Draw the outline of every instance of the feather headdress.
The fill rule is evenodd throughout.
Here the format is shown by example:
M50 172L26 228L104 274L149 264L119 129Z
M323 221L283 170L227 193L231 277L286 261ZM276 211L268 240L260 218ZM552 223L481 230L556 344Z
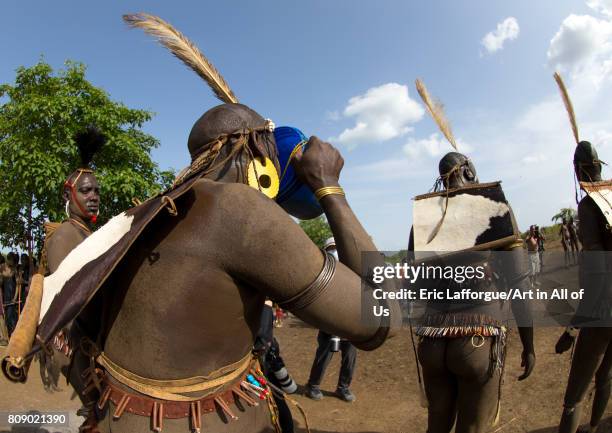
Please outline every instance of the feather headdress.
M444 112L442 104L438 101L434 101L431 97L424 83L418 78L415 83L418 92L428 111L438 126L440 130L456 151L457 149L457 145L449 122Z
M579 137L577 123L573 105L569 96L569 94L561 76L558 72L554 72L554 78L560 90L561 96L567 112L568 114L574 138L577 144L580 142Z
M238 103L238 99L222 76L212 64L199 50L192 42L170 24L158 17L144 13L139 13L135 14L127 14L123 16L123 20L132 27L143 29L146 33L155 37L158 41L172 52L172 54L178 58L208 83L217 98L226 103Z
M88 168L94 156L106 142L106 137L96 126L88 126L85 130L76 134L74 139L78 149L82 168Z

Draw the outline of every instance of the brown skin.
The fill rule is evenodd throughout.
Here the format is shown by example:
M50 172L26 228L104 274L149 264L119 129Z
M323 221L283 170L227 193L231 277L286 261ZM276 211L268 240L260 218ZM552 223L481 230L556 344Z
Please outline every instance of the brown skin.
M580 246L574 223L573 217L570 217L568 221L567 228L569 232L569 240L573 255L576 263L577 263L577 254L580 250Z
M453 170L451 174L444 180L444 187L447 189L455 189L474 184L479 182L475 167L471 161L463 154L456 152L449 152L441 159L439 167L441 177L447 173L446 170L459 166L458 170Z
M570 233L567 224L567 220L563 217L561 226L559 232L562 238L562 242L566 245L564 245L564 249L567 249L567 245L569 244Z
M538 251L538 238L533 227L530 227L530 229L528 237L526 238L526 242L528 251L530 251L534 252Z
M0 289L3 300L6 304L4 306L5 310L5 314L4 318L8 327L8 331L12 332L18 320L18 307L17 303L19 299L19 293L16 277L18 277L18 265L19 256L13 252L8 252L5 264L0 265Z
M120 365L131 365L130 370L147 377L160 378L176 378L205 373L240 359L252 345L252 331L256 329L259 307L265 295L276 301L289 298L314 281L323 265L323 257L320 251L280 207L252 188L239 184L199 180L182 205L188 208L183 217L177 220L167 217L153 226L136 244L134 255L126 259L120 268L139 266L130 281L114 283L123 286L128 284L126 296L108 335L106 349L108 356ZM376 329L353 323L361 315L360 277L340 263L331 285L319 300L304 311L294 312L300 317L330 332L337 333L356 342L368 340ZM209 336L215 345L226 346L227 354L216 359L205 355L210 348L203 345L201 355L177 364L173 354L168 360L170 371L161 371L160 358L154 365L148 362L148 349L136 344L136 336L146 332L126 309L131 300L140 304L139 316L148 315L144 310L163 308L156 320L175 324L184 331L173 338L173 346L189 348L193 341L191 336L224 321L224 335ZM345 200L330 195L322 200L331 223L351 225L354 238L345 241L347 256L359 265L360 255L350 244L358 243L374 250L370 239L350 217L355 218ZM173 280L183 282L182 296L175 291L172 298L188 299L192 302L179 311L160 304L154 293L155 281L163 282L162 288L173 287ZM187 256L182 261L182 271L169 273L165 266L167 260L175 263L177 256ZM331 146L313 137L308 145L314 154ZM330 305L341 305L346 315L329 316ZM130 334L135 338L115 353L115 342L131 340ZM203 307L212 310L208 317L197 318ZM242 315L243 309L246 317L235 322L227 318ZM191 347L190 351L198 353L198 347ZM338 289L346 284L348 291ZM244 215L244 209L249 209L249 215ZM140 359L144 365L135 366ZM166 343L160 342L159 351ZM185 274L189 275L189 281L185 281Z
M175 379L207 374L244 357L252 348L265 298L278 302L285 300L304 289L316 279L323 266L323 254L278 205L255 189L237 182L243 179L240 169L244 156L237 156L225 166L195 183L192 189L176 202L179 212L177 218L164 214L155 219L135 243L101 294L106 308L102 322L103 348L108 357L121 366L141 376L157 379ZM292 312L307 322L326 331L354 341L357 346L371 339L378 329L379 319L361 320L361 303L360 254L362 250L376 251L375 247L353 213L344 196L323 197L322 203L338 245L341 259L334 277L320 298L304 309ZM309 140L308 151L293 164L301 177L314 191L321 186L337 185L343 163L340 154L329 144L313 137ZM266 405L237 412L240 419L226 424L217 414L203 416L203 422L209 432L274 432ZM222 131L206 131L226 122L231 131L244 126L256 127L264 123L262 117L237 105L224 105L210 111L216 123L206 122L198 123L190 137L190 149L198 134L213 135ZM118 421L110 419L115 406L111 404L99 424L101 431L126 432L149 432L150 418L125 413ZM164 432L188 432L189 420L164 420ZM278 166L276 154L264 152L267 156ZM392 303L394 314L400 308Z
M46 243L48 272L53 273L68 254L91 234L92 226L90 217L98 212L100 198L99 193L99 186L94 173L83 173L78 178L74 195L69 187L65 187L62 198L69 203L69 218L59 226ZM85 396L81 393L84 387L80 374L88 365L88 360L79 351L75 350L72 362L72 368L68 368L68 363L63 354L55 352L52 360L41 360L41 374L44 380L50 381L58 380L54 369L62 368L62 373L68 377L69 382L75 389L83 404L87 405L97 398L97 396ZM70 335L70 339L73 349L79 349L73 345L80 340L82 333L76 326L71 326L70 330L61 331ZM75 322L81 321L83 317L96 317L96 313L87 308ZM73 183L77 175L73 174L68 180ZM57 383L49 383L49 386L57 387ZM76 204L75 200L79 202L80 206ZM48 371L47 375L43 370Z
M49 272L53 273L68 253L84 240L92 232L92 227L90 216L98 212L100 199L98 182L93 173L83 173L79 178L75 187L76 194L73 195L71 189L67 187L64 189L63 196L64 200L69 202L69 212L70 218L77 221L66 220L58 227L46 244L48 265ZM76 175L72 175L70 181L73 181ZM80 205L76 205L75 199ZM83 226L89 229L85 230Z
M590 430L583 430L594 432L601 420L610 396L610 382L612 378L612 335L611 328L598 328L584 328L580 330L574 354L564 401L564 409L559 428L559 433L575 433L580 422L581 408L593 378L595 375L595 393L590 423ZM583 251L612 251L612 236L606 228L606 221L600 210L591 198L587 196L580 201L578 208L580 223L580 240L582 244ZM574 338L566 331L560 338L556 346L556 353L562 353L571 348ZM605 271L606 264L601 262L601 269ZM590 290L589 286L583 289Z
M447 182L447 189L452 189L461 188L478 182L477 178L475 178L475 181L471 181L465 176L476 176L475 172L469 167L462 167L458 172L450 176Z
M559 428L559 433L575 433L580 421L581 406L594 375L596 387L589 429L584 431L595 432L610 398L610 382L612 374L612 336L609 328L585 328L580 330L568 381L564 402L564 409ZM578 208L580 223L579 235L583 251L612 251L612 235L606 228L607 222L597 205L587 196L580 201ZM591 146L581 149L582 141L577 147L574 159L574 170L579 181L591 182L601 180L601 163L592 163L598 160L597 154ZM560 354L570 349L575 339L567 330L559 339L554 350ZM605 272L607 264L602 261L601 263L591 263L590 265L596 273ZM590 287L584 287L585 291Z
M493 422L498 404L500 383L498 370L492 377L488 374L490 362L490 350L493 338L485 338L485 344L477 348L472 343L471 337L461 338L435 338L423 337L418 348L419 358L422 366L426 394L429 403L428 414L428 433L449 433L456 421L455 433L485 433ZM533 327L519 327L519 333L523 347L521 362L524 372L517 380L522 381L530 376L535 365L535 355L533 343ZM525 302L513 301L511 307L516 317L526 317ZM517 255L523 251L515 250Z
M559 233L561 236L561 243L564 250L565 256L565 265L568 266L570 262L570 248L572 253L574 264L578 263L577 262L576 251L577 253L577 245L572 242L572 238L570 229L567 220L563 217Z
M534 226L531 226L530 229L529 234L525 240L526 245L528 250L530 254L537 254L538 250L538 237ZM530 277L531 285L534 286L537 284L538 275L530 272ZM540 257L537 258L540 259Z
M84 173L79 176L75 190L76 194L73 195L67 187L64 191L64 200L70 199L69 211L71 217L86 225L91 229L91 216L97 214L99 209L100 193L100 189L96 178L93 173ZM85 214L83 210L87 212Z
M490 352L493 339L488 337L482 347L476 348L472 345L471 337L463 338L423 338L418 349L419 359L423 367L423 374L428 402L428 433L450 432L456 421L455 432L486 432L491 425L495 417L499 395L499 370L491 377L488 372L490 361Z
M422 368L426 395L428 400L428 433L449 433L455 425L455 433L481 433L487 431L494 419L499 398L499 372L489 375L490 356L493 339L489 336L481 347L474 347L471 337L461 338L438 338L422 337L417 351ZM524 372L517 380L523 380L529 377L535 365L535 356L533 342L533 327L519 327L519 333L523 347L521 362ZM478 182L475 167L470 163L466 163L445 180L445 188L450 189L461 188ZM442 168L468 161L466 156L452 152L445 156L441 162L441 176L445 176ZM515 316L526 317L525 303L514 301L511 306ZM517 255L516 263L522 263L522 249L515 249L512 253ZM445 159L449 159L452 163L442 164ZM410 250L413 243L411 230Z

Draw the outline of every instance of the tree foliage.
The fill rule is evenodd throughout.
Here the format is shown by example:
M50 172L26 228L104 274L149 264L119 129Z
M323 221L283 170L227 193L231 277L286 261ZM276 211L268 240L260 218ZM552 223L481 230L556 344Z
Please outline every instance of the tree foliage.
M575 219L577 214L576 210L575 210L571 208L562 208L560 211L551 218L551 221L555 222L557 221L561 222L563 218L569 219L570 217Z
M39 246L42 238L42 225L45 220L58 221L63 220L62 186L67 176L79 166L78 151L73 139L75 134L89 125L96 125L108 138L106 145L94 159L93 165L101 187L100 222L130 207L133 198L145 199L165 188L171 181L173 172L160 170L149 154L160 142L140 129L152 117L152 113L144 110L127 108L124 104L112 100L105 91L92 85L85 77L85 65L68 61L64 68L55 73L49 64L42 61L29 68L21 67L16 70L15 84L0 84L0 243L9 246L24 246L30 238Z
M400 263L402 262L402 260L406 259L408 253L407 249L403 249L398 251L391 255L387 255L385 258L386 262L391 264Z
M315 244L320 248L322 248L325 242L329 237L333 236L329 225L324 217L320 215L320 217L313 219L300 221L299 225L301 226L304 231Z

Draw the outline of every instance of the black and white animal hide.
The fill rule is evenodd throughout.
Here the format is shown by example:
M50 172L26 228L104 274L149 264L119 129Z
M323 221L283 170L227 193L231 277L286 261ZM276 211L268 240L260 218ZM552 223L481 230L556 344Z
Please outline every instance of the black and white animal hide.
M415 197L413 211L414 252L454 252L468 250L480 250L497 248L518 238L518 232L512 211L506 199L500 182L477 184L458 189L427 194Z
M30 355L32 355L41 349L41 344L46 344L65 326L77 317L112 273L134 242L146 227L161 211L169 206L169 202L178 198L190 189L200 176L195 176L176 187L116 216L86 239L67 255L55 272L44 280L43 296L36 342Z
M612 180L606 180L608 181L588 182L580 182L580 186L597 205L606 219L608 225L612 226Z

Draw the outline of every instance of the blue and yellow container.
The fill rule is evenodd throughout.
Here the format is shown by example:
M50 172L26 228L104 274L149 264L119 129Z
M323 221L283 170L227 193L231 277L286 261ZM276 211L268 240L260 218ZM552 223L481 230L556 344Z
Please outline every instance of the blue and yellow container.
M297 146L301 146L301 153L306 150L308 139L299 129L287 126L275 127L274 135L277 147L280 165L282 171L279 192L276 198L277 203L286 211L291 215L299 219L305 220L315 218L321 215L323 211L310 188L299 180L289 160Z

